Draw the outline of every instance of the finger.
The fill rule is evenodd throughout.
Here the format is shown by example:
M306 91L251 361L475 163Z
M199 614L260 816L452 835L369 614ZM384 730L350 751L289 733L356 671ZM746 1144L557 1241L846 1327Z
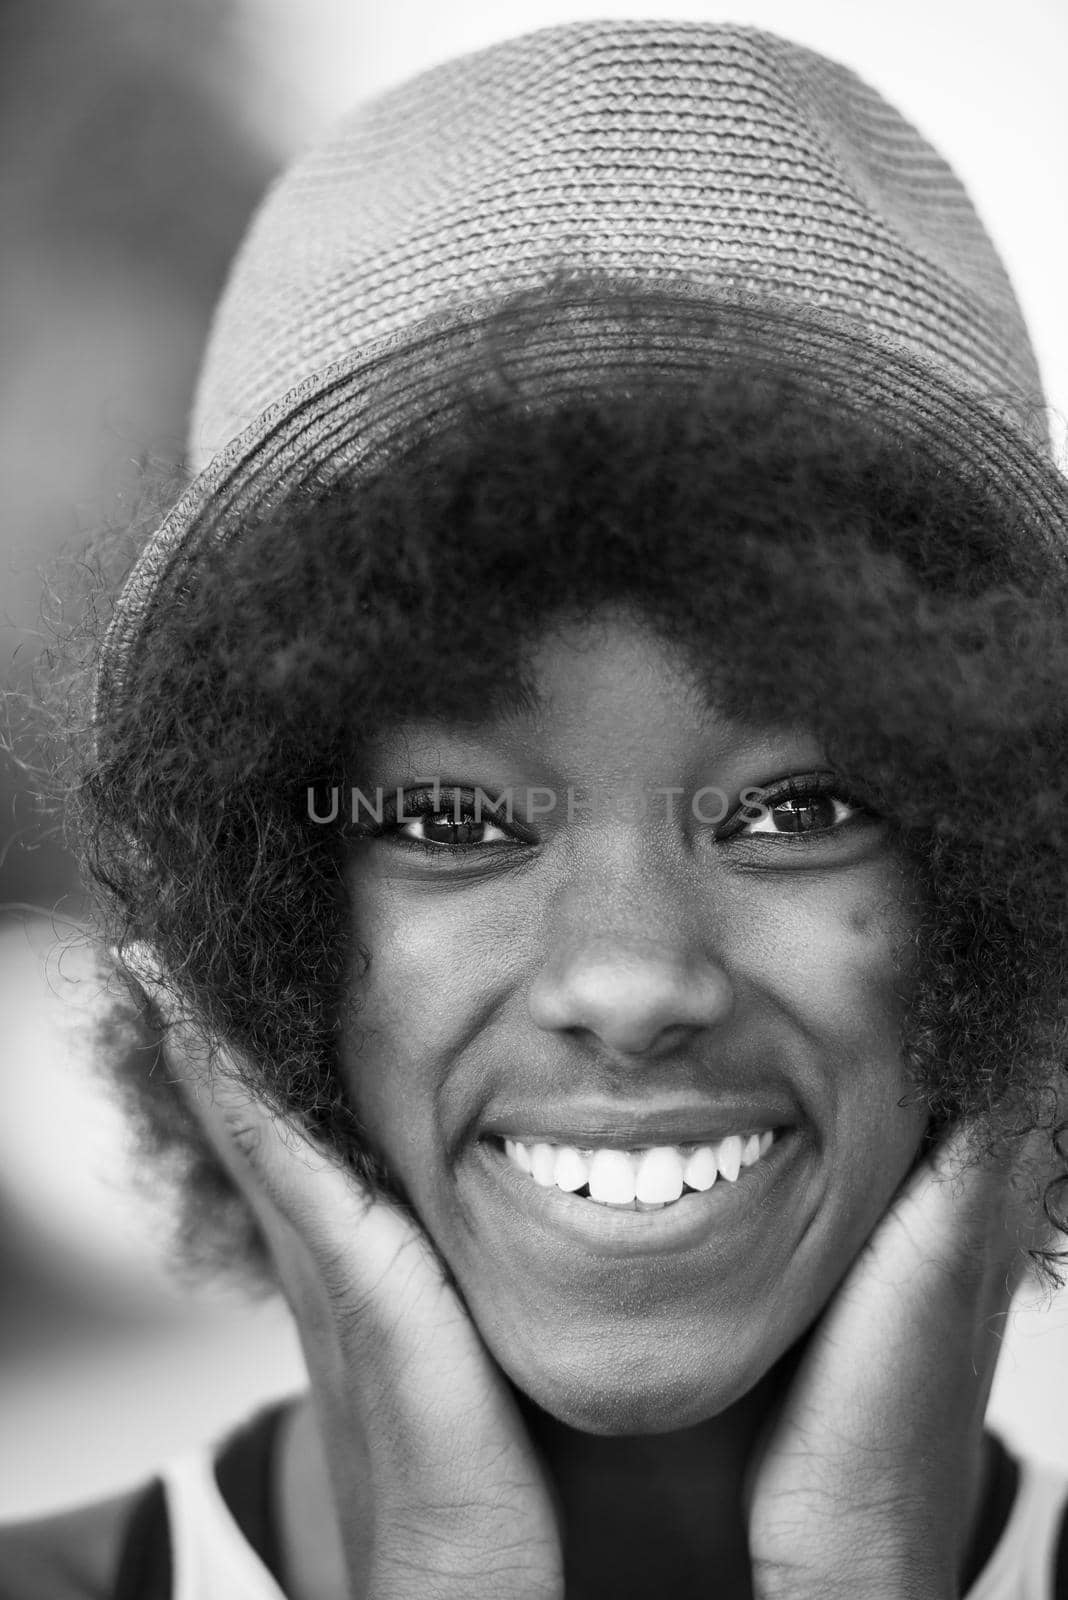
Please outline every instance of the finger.
M1001 1244L1008 1253L1026 1248L1031 1239L1052 1155L1048 1130L1031 1128L1003 1134L991 1143L988 1131L964 1121L950 1129L931 1154L927 1168L922 1164L905 1190L905 1204L913 1203L935 1248L972 1252L985 1240Z
M971 1309L976 1324L999 1328L1024 1275L1040 1212L1040 1190L1035 1184L1036 1153L1048 1135L1039 1132L1001 1140L993 1150L976 1125L961 1123L950 1129L929 1156L911 1173L868 1245L884 1282L922 1317L937 1318L952 1308Z
M177 986L168 976L156 952L143 943L132 943L121 953L121 962L148 998L162 1026L167 1064L222 1163L242 1186L259 1137L252 1097L247 1091L227 1096L220 1080L224 1074L238 1081L241 1076L231 1052L218 1042L212 1043L204 1026Z
M294 1258L301 1248L313 1257L318 1271L327 1275L334 1293L352 1302L361 1297L403 1258L418 1254L440 1280L442 1265L426 1238L401 1206L371 1191L351 1165L316 1141L292 1119L280 1117L260 1101L248 1086L249 1072L243 1069L233 1051L222 1042L211 1042L177 987L168 981L155 954L143 945L130 948L125 963L154 1003L168 1031L168 1059L213 1149L251 1204L284 1275L294 1276Z

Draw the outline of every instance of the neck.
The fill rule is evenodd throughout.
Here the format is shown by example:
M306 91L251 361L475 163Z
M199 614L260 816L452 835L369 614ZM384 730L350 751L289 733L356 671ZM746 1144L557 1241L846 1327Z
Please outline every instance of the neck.
M742 1491L748 1463L756 1440L788 1376L786 1362L727 1412L687 1429L651 1435L595 1436L567 1427L518 1393L516 1398L555 1492L563 1540L567 1600L592 1600L609 1593L617 1600L644 1600L655 1592L705 1593L713 1573L719 1600L752 1600ZM282 1432L277 1488L285 1591L290 1600L350 1600L327 1470L310 1397L294 1403ZM969 1566L982 1543L989 1460L985 1451L973 1485Z
M605 1593L622 1600L661 1592L704 1593L714 1572L716 1593L724 1600L748 1600L751 1594L742 1487L754 1440L767 1415L773 1385L767 1382L723 1415L682 1430L644 1435L598 1436L572 1430L521 1398L521 1409L555 1488L564 1546L567 1600L594 1600Z

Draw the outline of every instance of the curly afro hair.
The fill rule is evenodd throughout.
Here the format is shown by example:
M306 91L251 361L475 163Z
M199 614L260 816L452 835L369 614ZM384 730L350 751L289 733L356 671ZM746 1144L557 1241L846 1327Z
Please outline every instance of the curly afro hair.
M1066 564L1016 510L924 449L812 396L798 375L726 365L695 387L587 393L539 410L491 388L473 391L446 433L428 431L369 477L298 487L281 504L206 544L173 603L154 617L121 702L93 724L86 655L68 650L47 691L65 726L61 772L72 835L112 946L147 940L215 1034L236 1045L259 1094L341 1149L373 1183L390 1180L364 1148L337 1071L339 1028L357 998L347 992L352 952L344 832L309 818L308 786L359 783L361 741L399 718L487 715L499 694L521 690L527 648L554 618L625 602L684 648L727 713L811 728L840 772L878 797L924 885L913 953L919 978L902 1039L910 1074L935 1129L964 1114L980 1119L993 1139L1014 1128L1045 1126L1064 1166L1059 1100L1066 1060L1068 972L1068 652ZM157 1147L183 1162L189 1239L213 1237L236 1259L255 1255L255 1235L128 1003L109 1018L109 1049ZM92 568L109 585L131 546L128 532L98 546ZM1060 1178L1045 1191L1047 1218L1062 1227ZM1051 1275L1064 1252L1035 1252Z

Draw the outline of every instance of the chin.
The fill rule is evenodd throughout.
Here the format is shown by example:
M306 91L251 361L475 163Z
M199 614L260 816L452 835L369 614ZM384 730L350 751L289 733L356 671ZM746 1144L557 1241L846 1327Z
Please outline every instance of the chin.
M604 1352L607 1340L590 1340L603 1346L595 1355L588 1346L562 1350L547 1338L536 1360L531 1350L494 1351L494 1355L520 1393L565 1426L591 1435L612 1436L664 1434L696 1426L722 1413L743 1399L769 1371L773 1361L752 1360L743 1364L729 1358L710 1368L710 1351L704 1350L700 1362L684 1360L668 1334L669 1360L663 1350ZM547 1360L544 1351L549 1351L557 1359Z

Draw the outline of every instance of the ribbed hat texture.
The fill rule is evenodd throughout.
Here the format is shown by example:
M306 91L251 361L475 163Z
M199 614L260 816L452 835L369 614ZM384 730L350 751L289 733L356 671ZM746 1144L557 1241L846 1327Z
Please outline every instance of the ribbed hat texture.
M589 383L698 378L726 354L773 342L843 402L935 443L949 459L1022 502L1052 542L1068 538L1065 481L1051 462L1042 385L1022 314L1003 266L959 179L927 141L855 73L791 41L748 27L725 24L595 21L548 28L442 65L365 104L274 184L239 251L213 324L192 418L189 459L198 477L144 551L120 597L102 661L101 695L118 685L137 638L205 534L296 485L357 468L447 410L458 379L478 371L479 326L518 289L533 293L516 318L512 377L531 403L547 403ZM536 293L565 269L576 277L574 300L539 314ZM634 311L633 289L648 290L648 304ZM632 293L622 308L613 289Z

